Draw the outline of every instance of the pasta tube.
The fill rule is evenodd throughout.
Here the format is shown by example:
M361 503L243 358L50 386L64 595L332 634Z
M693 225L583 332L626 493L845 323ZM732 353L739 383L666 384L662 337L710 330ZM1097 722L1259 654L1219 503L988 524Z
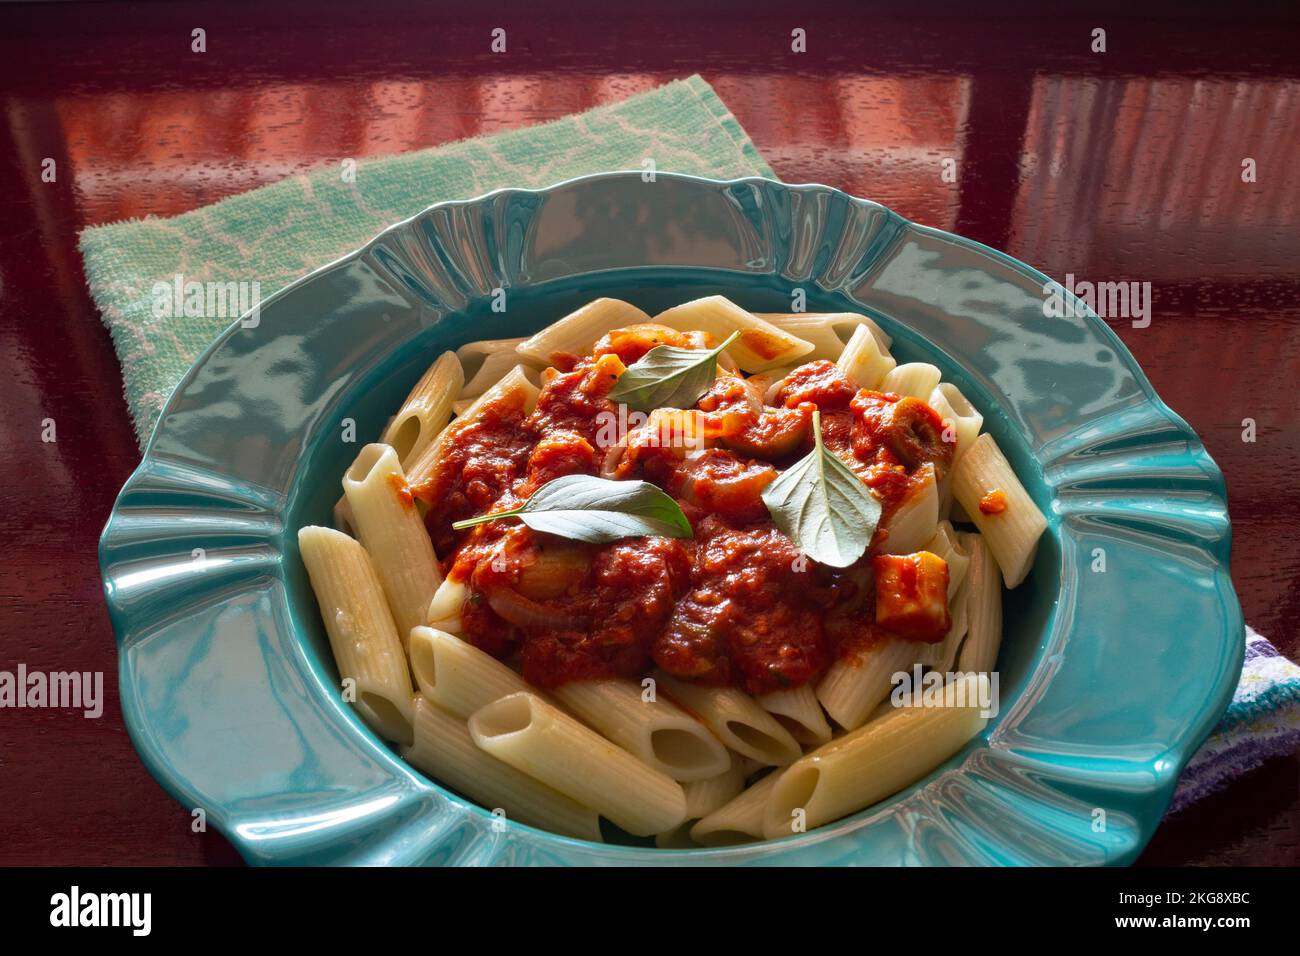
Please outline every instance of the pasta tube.
M887 353L892 340L870 317L855 313L756 313L757 317L771 323L786 332L813 344L814 350L803 358L805 362L820 359L835 361L843 351L846 341L859 326L866 326L876 341L881 352Z
M340 677L355 684L355 707L369 727L383 738L408 745L412 739L413 692L406 660L382 587L364 547L338 530L309 525L298 532L300 552L318 602Z
M532 693L523 692L509 695L475 712L467 722L476 746L581 804L587 805L633 835L648 836L671 830L686 820L685 796L680 784L650 767Z
M728 352L741 369L747 372L759 372L802 360L813 351L813 344L788 333L738 306L722 296L716 295L691 301L662 312L652 321L683 332L700 331L708 333L717 342L723 341L735 331L740 335L728 348Z
M471 342L458 348L455 353L465 373L465 381L457 396L458 401L471 400L481 395L498 382L515 366L520 364L537 367L540 371L541 364L534 359L518 355L518 346L524 342L523 338Z
M714 847L753 842L764 838L764 825L766 805L783 771L775 770L746 789L722 807L698 821L691 829L690 834L692 840L701 845Z
M719 776L729 768L730 758L726 748L703 724L668 700L657 698L646 700L639 683L625 679L572 681L555 689L552 694L560 703L581 720L652 768L680 782L699 781Z
M887 535L884 540L882 552L889 554L910 554L923 549L926 543L934 537L938 524L938 492L933 463L928 462L915 472L920 484L912 488L884 525Z
M498 699L530 688L522 678L507 666L480 649L444 631L422 626L412 630L409 650L412 670L421 694L442 709L459 718L466 719L475 711Z
M683 787L686 797L687 819L692 820L702 818L716 811L739 795L744 788L745 780L741 758L729 756L729 767L722 774L702 780L684 783Z
M587 355L599 339L611 330L651 322L650 317L642 310L624 301L611 298L598 298L548 326L518 345L517 351L521 359L532 361L545 367L553 364L553 357L557 355Z
M878 387L878 391L919 398L924 401L928 398L940 382L941 372L936 366L926 363L908 363L897 366L886 374Z
M383 433L381 442L394 448L403 467L409 466L446 426L451 417L453 401L458 397L464 383L464 377L460 361L453 352L444 352L431 366L417 383Z
M826 711L837 724L851 730L862 725L875 707L888 696L894 673L907 670L920 659L922 648L916 642L888 636L867 649L833 663L817 685L816 693Z
M352 512L352 521L380 579L403 645L408 645L411 628L424 624L429 604L442 579L433 548L408 487L396 451L389 445L371 444L363 448L342 480L344 493Z
M853 333L837 360L838 369L860 388L876 389L897 364L887 350L866 326L859 326Z
M967 636L961 648L957 669L963 672L989 673L994 669L1002 636L1002 596L1000 575L989 548L980 534L969 533L960 535L970 555L970 564L966 575L967 601Z
M991 435L986 433L979 436L952 471L952 493L979 530L1000 568L1007 588L1014 588L1023 581L1032 565L1039 539L1046 528L1046 519L1030 497Z
M402 757L436 781L454 789L487 808L504 810L507 818L567 836L598 842L602 841L597 812L573 801L476 747L464 722L417 695L414 705L414 743L402 750Z
M944 686L941 706L900 707L854 731L815 750L785 770L772 788L764 809L763 834L768 840L790 835L797 820L808 830L828 823L869 806L920 779L950 757L984 728L988 720L980 714L978 676L966 675Z
M796 689L776 691L756 698L761 707L774 715L800 744L821 744L831 739L832 731L811 684L806 684Z
M678 704L701 720L727 747L740 754L770 765L786 765L798 758L802 752L798 743L784 727L749 695L736 688L708 687L687 683L660 672L655 675L659 687Z

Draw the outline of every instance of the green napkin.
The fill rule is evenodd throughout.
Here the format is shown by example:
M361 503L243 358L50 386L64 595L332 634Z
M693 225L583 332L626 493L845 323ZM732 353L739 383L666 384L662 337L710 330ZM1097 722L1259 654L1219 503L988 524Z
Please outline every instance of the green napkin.
M658 169L724 178L773 174L745 132L708 84L698 74L617 103L538 126L357 164L354 177L345 178L342 165L269 185L169 219L147 218L85 229L79 238L90 292L109 329L123 372L125 397L142 447L174 386L211 341L233 322L229 307L215 316L159 316L155 284L175 285L175 281L259 283L263 299L295 279L358 248L383 229L439 201L470 198L503 186L539 187L579 175L618 169L639 169L648 156Z

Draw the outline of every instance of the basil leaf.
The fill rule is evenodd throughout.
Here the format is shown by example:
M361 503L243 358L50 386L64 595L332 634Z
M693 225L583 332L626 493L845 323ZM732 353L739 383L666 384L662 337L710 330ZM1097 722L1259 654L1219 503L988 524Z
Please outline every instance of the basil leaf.
M456 531L499 518L517 517L532 529L570 539L593 543L607 543L624 538L650 536L685 538L694 536L692 528L676 501L657 487L645 481L618 481L585 475L568 475L550 481L538 488L524 504L514 509L455 522L452 526Z
M712 350L700 350L661 345L654 348L622 373L608 397L611 401L624 404L637 411L648 413L658 408L691 408L713 383L716 376L717 356L740 335L738 330Z
M820 427L820 411L813 414L815 449L783 473L763 490L761 497L777 527L784 533L811 559L833 567L848 567L864 554L878 526L882 511L880 502L853 471L823 445Z

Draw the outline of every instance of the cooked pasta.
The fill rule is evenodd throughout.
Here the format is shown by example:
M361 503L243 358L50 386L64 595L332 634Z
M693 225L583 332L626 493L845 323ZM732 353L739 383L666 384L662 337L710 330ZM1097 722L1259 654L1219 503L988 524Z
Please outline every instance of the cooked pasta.
M547 366L552 365L556 356L587 354L602 336L614 329L648 323L651 319L645 312L627 302L610 298L601 298L590 303L552 324L519 344L517 350L521 358Z
M868 327L861 326L855 330L836 361L838 369L852 382L862 388L876 389L896 367L897 363Z
M574 801L490 755L474 744L464 720L446 712L418 694L414 706L414 743L402 750L402 757L435 780L446 784L493 810L503 809L507 818L568 836L600 842L599 816L596 812Z
M1033 561L1039 539L1046 527L1046 520L1030 497L991 435L982 434L973 443L966 455L955 464L952 476L953 494L983 536L1002 572L1006 587L1014 588L1024 580Z
M650 315L629 301L597 299L529 337L471 342L439 357L379 436L348 467L331 528L303 527L299 543L337 664L362 719L429 777L509 819L589 841L615 838L601 820L665 849L717 846L790 836L865 808L923 777L983 728L985 719L966 698L995 664L1002 633L1002 588L1023 581L1047 522L983 426L984 416L934 364L895 362L889 337L871 317L848 313L755 313L713 294ZM916 692L917 679L943 693Z
M700 819L716 811L736 797L744 789L745 777L741 758L729 757L728 769L720 774L701 780L684 783L683 787L686 797L686 813L689 821Z
M1002 605L999 573L988 545L980 534L967 533L960 536L970 556L965 583L968 592L966 606L967 634L958 659L957 670L963 672L987 673L993 670L1002 638Z
M705 723L732 751L765 764L782 765L792 762L801 752L799 745L787 730L752 697L734 688L706 687L675 679L661 673L656 678L662 690Z
M298 531L299 548L320 607L321 614L339 673L345 684L353 683L354 705L370 728L386 739L399 743L411 743L413 692L404 652L378 577L364 548L353 539L333 529L309 526Z
M764 838L764 827L767 804L782 774L781 770L776 770L749 786L725 805L699 820L690 830L690 838L698 844L709 847L724 846L757 841Z
M344 493L351 510L351 521L379 576L403 645L408 643L411 629L425 623L428 607L442 578L430 540L419 515L395 450L385 444L372 444L364 447L343 478Z
M481 749L581 804L590 807L633 835L655 835L679 826L686 818L686 799L680 783L655 770L532 693L522 692L500 699L475 712L468 721L470 735Z
M455 395L458 403L477 398L495 384L517 364L542 368L545 364L534 358L520 355L518 348L526 340L521 338L471 342L458 348L455 353L464 374L464 382Z
M447 424L452 414L452 403L464 385L463 369L456 354L447 351L437 359L417 383L383 433L380 442L394 448L402 467L409 466L438 435Z
M483 651L446 632L430 627L418 627L412 630L409 650L411 667L421 694L441 709L459 718L466 719L475 711L500 698L529 689L527 683L507 666Z
M968 675L944 686L941 706L900 707L841 738L820 747L784 771L772 787L764 804L762 834L770 840L820 826L863 808L911 784L951 756L982 729L987 721L980 713L977 675Z
M835 361L844 349L846 344L858 327L866 327L878 344L881 351L887 352L893 340L869 317L854 313L755 313L757 317L770 323L790 334L813 344L813 351L804 356L805 360L823 359Z
M725 747L702 723L666 699L648 698L640 684L626 679L573 680L552 692L562 705L586 723L654 769L683 783L705 780L723 774L731 763Z
M933 537L938 526L938 493L934 467L931 463L918 470L919 478L902 501L892 517L885 525L887 536L884 541L883 551L894 554L907 554L919 550Z
M811 685L806 684L800 688L774 691L757 698L758 703L781 723L800 744L819 744L828 741L832 735L832 730Z
M739 335L728 351L741 369L747 372L757 372L787 364L807 356L813 351L813 344L795 336L741 308L722 296L713 296L699 299L671 308L655 316L654 322L684 332L700 330L721 342L734 332Z
M932 392L939 384L941 376L940 370L936 366L926 363L908 363L902 365L898 365L886 374L879 386L880 391L924 399L929 397Z

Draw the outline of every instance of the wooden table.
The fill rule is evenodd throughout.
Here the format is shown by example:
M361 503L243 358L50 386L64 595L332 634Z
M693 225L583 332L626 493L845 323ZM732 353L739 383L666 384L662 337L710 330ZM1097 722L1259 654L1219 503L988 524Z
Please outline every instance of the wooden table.
M82 227L134 216L172 215L283 177L350 158L394 153L548 120L700 71L715 87L783 180L825 182L1005 250L1057 278L1149 281L1154 289L1151 326L1111 322L1169 404L1191 422L1227 475L1235 533L1233 573L1248 620L1293 658L1300 656L1300 542L1294 474L1300 455L1300 281L1300 82L1294 24L1227 14L1211 20L1172 6L1167 18L1128 16L1126 3L1080 19L1041 19L1032 9L982 19L916 2L856 12L760 12L752 2L726 13L714 4L568 5L563 17L497 1L488 16L442 15L434 7L329 1L244 6L59 4L0 9L0 413L0 508L0 668L105 671L108 705L99 721L52 710L0 711L0 863L233 863L238 857L219 835L191 833L190 818L146 773L126 736L116 701L114 640L101 597L95 543L119 487L139 460L112 345L87 294L75 239ZM1171 864L1300 864L1300 765L1295 756L1275 760L1161 827L1142 862ZM505 26L509 53L490 54L489 32ZM190 53L192 28L207 30L207 54ZM790 52L793 27L807 31L807 53ZM1106 29L1107 53L1091 52L1093 27ZM43 158L57 161L56 183L39 179ZM57 420L57 443L41 441L44 418ZM1242 419L1257 421L1257 442L1242 442ZM1243 159L1255 159L1257 182L1242 182ZM943 178L943 159L955 159L955 182Z

